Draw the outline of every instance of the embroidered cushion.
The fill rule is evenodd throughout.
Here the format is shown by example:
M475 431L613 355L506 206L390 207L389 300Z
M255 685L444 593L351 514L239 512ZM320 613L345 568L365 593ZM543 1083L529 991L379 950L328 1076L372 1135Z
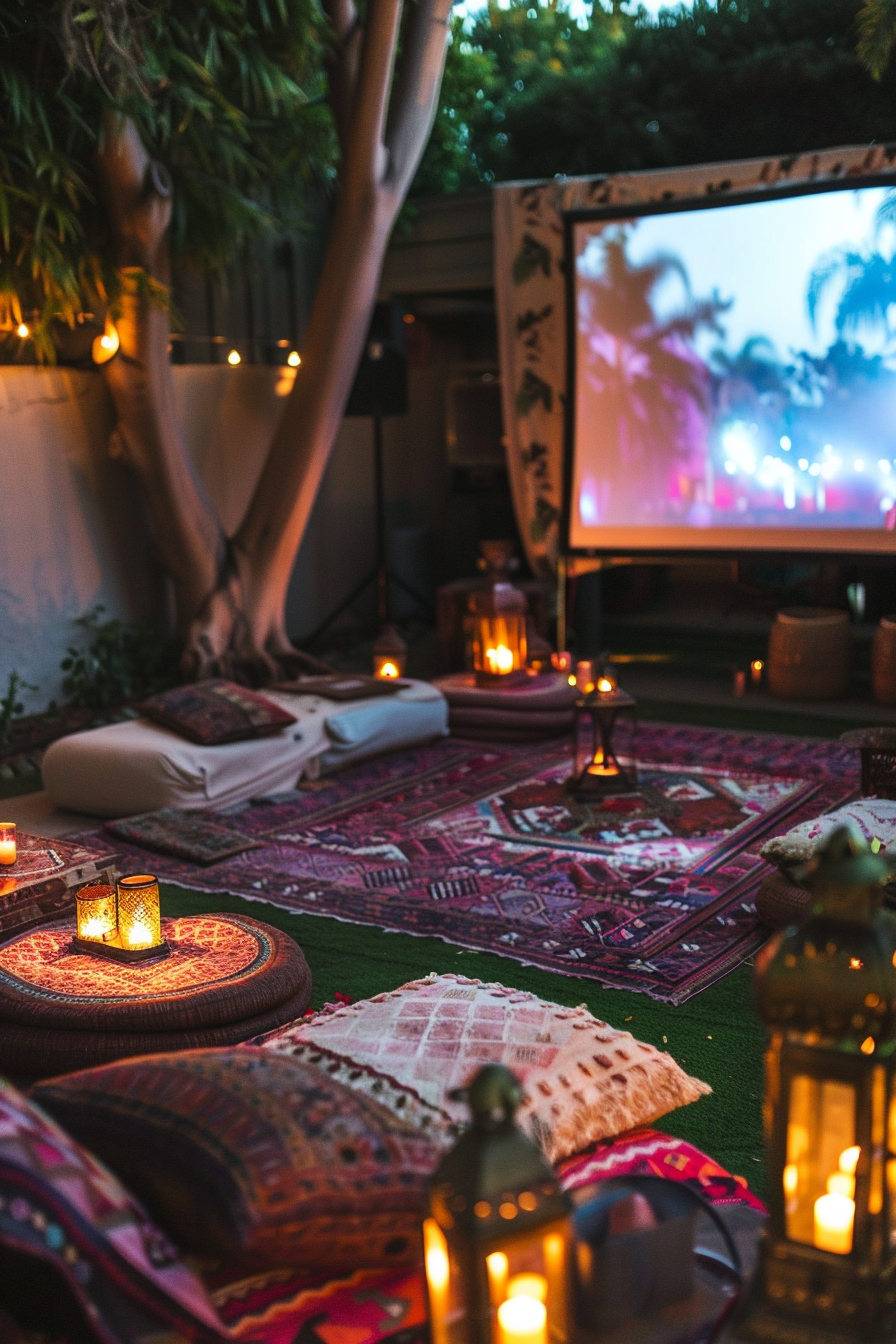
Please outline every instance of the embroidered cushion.
M27 1295L32 1264L37 1282L46 1282L46 1266L56 1272L83 1310L96 1336L111 1344L130 1344L138 1339L184 1338L201 1341L218 1341L227 1334L200 1282L182 1262L169 1242L117 1179L41 1110L9 1084L0 1079L0 1285L15 1273ZM0 1287L0 1301L10 1302Z
M561 1161L598 1140L643 1125L712 1091L707 1084L687 1075L670 1056L595 1018L584 1007L564 1008L521 991L448 974L411 982L393 992L301 1020L261 1039L265 1050L294 1055L306 1062L339 1061L356 1069L355 1088L369 1088L384 1075L440 1111L446 1125L466 1122L466 1104L450 1099L451 1090L465 1086L480 1065L492 1061L504 1063L516 1073L525 1091L519 1121L541 1144L550 1160Z
M337 1273L345 1269L407 1264L416 1259L425 1188L442 1150L422 1122L428 1108L409 1097L403 1115L393 1094L391 1108L290 1057L253 1047L180 1052L132 1059L38 1084L32 1093L70 1132L104 1158L184 1248L244 1270L292 1267Z
M864 798L849 803L819 817L800 823L785 834L768 840L761 848L760 855L785 873L806 862L819 844L837 827L846 823L856 828L866 841L880 840L880 851L892 851L896 845L896 799Z
M295 716L273 701L246 688L222 679L212 679L194 684L176 687L149 698L139 706L142 715L197 744L209 746L258 738L275 734L285 726L296 722Z

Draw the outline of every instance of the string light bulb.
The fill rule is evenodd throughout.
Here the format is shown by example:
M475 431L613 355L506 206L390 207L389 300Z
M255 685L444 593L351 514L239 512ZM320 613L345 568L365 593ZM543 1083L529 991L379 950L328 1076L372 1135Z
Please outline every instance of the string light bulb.
M287 363L290 367L295 368L299 367L301 363L301 357L296 349L289 352Z
M231 349L227 357L228 364L234 367L241 363L241 357L239 353L236 349Z
M94 339L91 352L94 363L101 364L108 362L119 350L120 342L119 334L111 318L107 315L105 321L105 326L102 334Z

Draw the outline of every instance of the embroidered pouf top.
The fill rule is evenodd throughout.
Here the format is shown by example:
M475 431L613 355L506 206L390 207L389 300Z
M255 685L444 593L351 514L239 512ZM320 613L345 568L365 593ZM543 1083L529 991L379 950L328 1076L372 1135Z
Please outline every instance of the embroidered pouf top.
M301 949L286 934L240 913L172 918L161 923L171 954L158 962L128 966L71 951L72 922L48 925L20 936L0 949L0 1069L40 1076L136 1054L204 1045L231 1044L300 1016L310 1001L311 975Z

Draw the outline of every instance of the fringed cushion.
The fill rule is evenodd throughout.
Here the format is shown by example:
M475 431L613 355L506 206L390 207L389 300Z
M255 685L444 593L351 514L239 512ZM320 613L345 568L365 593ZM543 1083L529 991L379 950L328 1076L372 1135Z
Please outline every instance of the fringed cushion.
M559 1162L599 1140L648 1123L711 1092L709 1085L686 1074L672 1057L593 1017L584 1007L564 1008L521 991L449 974L428 977L372 999L316 1015L275 1032L261 1042L268 1051L295 1055L306 1062L339 1061L360 1070L353 1085L357 1088L371 1086L384 1075L440 1110L446 1124L463 1123L467 1117L465 1103L450 1099L451 1090L465 1086L480 1065L501 1061L515 1072L525 1091L519 1121L541 1144L550 1160Z
M116 1178L26 1097L0 1079L0 1300L8 1305L14 1287L35 1306L34 1295L40 1291L58 1293L47 1278L48 1267L64 1283L90 1323L90 1333L110 1344L131 1344L138 1339L219 1341L227 1334L200 1282L178 1257L167 1236L161 1232ZM69 1321L79 1339L82 1335L73 1319Z
M149 698L139 706L141 714L152 721L200 745L209 746L258 738L271 735L296 722L296 718L278 704L251 690L223 679L211 679L194 684L176 687Z
M88 1143L145 1202L180 1245L205 1257L216 1256L232 1268L263 1270L283 1266L337 1273L343 1270L412 1263L416 1259L426 1184L439 1159L441 1146L421 1122L427 1108L410 1098L405 1115L347 1087L320 1070L273 1052L251 1047L150 1056L71 1075L36 1086L31 1094L82 1142Z

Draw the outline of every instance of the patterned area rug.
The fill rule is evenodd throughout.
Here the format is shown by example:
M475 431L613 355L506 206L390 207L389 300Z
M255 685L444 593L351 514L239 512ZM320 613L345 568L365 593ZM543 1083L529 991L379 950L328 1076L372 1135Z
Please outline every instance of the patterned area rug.
M767 867L756 853L763 840L846 800L858 785L856 753L836 743L643 723L637 733L638 793L587 805L575 803L562 787L570 766L567 744L499 745L453 741L385 756L309 788L213 817L263 845L209 868L154 855L151 870L167 881L203 891L223 891L283 907L391 930L436 937L470 948L502 953L525 963L682 1003L752 953L763 940L752 898ZM123 867L147 864L145 850L116 841ZM111 844L101 831L81 838L98 848Z

